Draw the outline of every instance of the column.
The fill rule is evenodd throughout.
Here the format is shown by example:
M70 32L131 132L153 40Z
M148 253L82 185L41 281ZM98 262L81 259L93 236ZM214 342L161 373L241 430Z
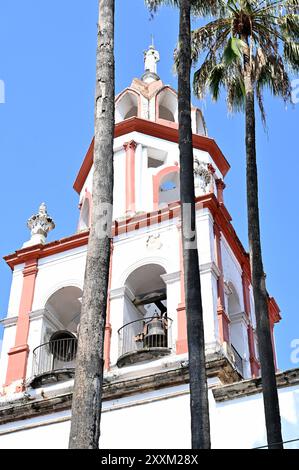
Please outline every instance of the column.
M179 271L174 272L161 275L161 278L164 282L166 286L167 302L167 315L170 320L168 327L168 347L172 349L173 351L177 352L177 343L178 321L178 306L180 303L180 294L181 272Z
M248 336L248 332L249 320L245 312L239 312L241 313L230 314L230 322L231 326L230 331L231 335L231 344L236 350L242 358L242 374L244 378L250 378L252 374L251 373L251 365L249 361L250 352L249 351Z
M220 204L224 204L224 198L223 193L226 186L223 180L221 179L216 179L217 197Z
M208 170L209 170L211 175L210 188L210 193L214 193L214 189L215 175L216 171L212 164L208 164Z
M185 300L184 272L183 253L182 239L181 228L181 222L177 226L179 237L180 263L180 302L177 308L177 322L178 326L176 346L176 354L183 354L188 352L187 329L186 307Z
M217 310L219 330L220 341L229 343L229 324L230 320L225 311L225 301L224 286L223 267L222 263L221 240L221 232L219 226L215 223L214 225L215 249L217 266L220 272L217 284L218 301Z
M248 340L249 356L251 371L253 377L259 377L259 363L256 356L254 336L253 328L251 322L250 314L251 310L250 301L250 294L249 290L250 282L248 277L243 270L242 279L243 288L244 306L245 312L247 317L249 321L248 328Z
M38 270L38 264L37 259L33 259L26 262L23 272L23 285L18 317L15 344L8 353L8 366L6 380L6 386L10 385L15 382L19 382L16 391L20 391L24 388L22 384L26 378L26 374L28 357L29 352L28 339L30 322L29 315L32 309L33 301L34 297L35 283Z
M126 212L135 212L136 193L135 182L135 155L137 146L136 142L132 140L132 141L124 144L124 148L126 152Z
M111 317L110 313L111 309L110 302L111 304L110 295L111 286L112 278L113 252L114 250L113 240L111 240L111 247L110 258L109 273L108 288L107 311L105 331L104 346L104 366L105 370L109 370L110 368L111 360L110 362L111 339L112 334Z

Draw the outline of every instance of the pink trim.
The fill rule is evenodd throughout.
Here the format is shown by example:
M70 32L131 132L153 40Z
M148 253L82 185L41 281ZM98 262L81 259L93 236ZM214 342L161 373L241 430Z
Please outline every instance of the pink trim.
M155 100L155 113L156 113L155 117L155 121L160 124L177 129L178 129L178 123L171 121L165 120L160 118L159 111L159 98L161 94L167 90L169 90L177 99L177 94L175 90L170 87L166 85L161 88L156 95Z
M153 198L154 210L157 210L159 206L159 191L161 182L164 178L167 175L175 172L179 174L180 168L177 166L170 166L160 170L156 175L153 175Z
M129 211L135 212L135 204L136 200L135 187L135 154L137 146L136 142L132 140L132 141L124 144L124 148L126 152L126 212L131 212Z
M222 261L221 238L221 232L219 227L215 222L214 227L215 246L216 260L217 264L220 274L217 282L218 302L217 309L219 329L219 334L221 342L225 342L229 343L229 325L230 321L225 311L225 302L224 287L223 266Z
M250 295L249 290L250 282L245 273L243 272L242 276L243 296L244 302L244 306L245 312L248 318L250 318L251 307L250 304Z
M214 189L215 177L216 170L212 164L208 164L208 170L209 170L211 174L210 187L210 193L214 193Z
M179 241L180 263L180 289L181 299L177 309L178 336L176 343L176 352L179 356L179 354L183 354L188 352L187 329L187 322L185 300L184 272L183 254L182 239L181 230L181 226L179 223L177 226L179 233Z
M161 118L157 118L156 121L158 124L165 125L172 128L177 129L178 129L178 123L171 121L166 120Z
M259 362L256 357L255 346L254 336L253 329L252 325L248 325L248 342L249 348L250 364L252 377L259 377L260 373L260 367Z
M15 345L8 353L9 358L6 379L6 386L7 386L16 381L24 381L26 377L27 363L29 351L29 347L27 343L28 339L30 322L29 317L29 313L31 312L33 303L35 287L35 283L38 270L38 263L36 259L33 259L26 262L23 272L23 285L19 310L19 314L17 323L16 332Z
M280 309L275 300L273 297L269 297L268 300L268 304L269 318L271 333L272 348L273 350L274 362L276 370L277 370L277 361L275 344L274 335L274 329L275 323L279 322L281 318L280 313Z
M139 132L154 137L176 143L179 143L179 134L178 130L168 126L159 124L155 122L134 117L120 122L115 125L115 138L129 134L133 132ZM220 149L214 140L205 136L193 134L193 147L197 149L202 150L209 153L215 164L223 176L225 176L229 170L230 166ZM74 184L74 188L77 193L80 193L92 167L93 161L94 140L93 140L85 157Z
M217 197L220 204L224 204L224 198L223 193L226 186L223 180L221 179L216 179Z
M270 327L271 339L273 352L274 362L275 367L276 371L278 370L277 361L276 352L274 336L274 323L272 322L270 323Z

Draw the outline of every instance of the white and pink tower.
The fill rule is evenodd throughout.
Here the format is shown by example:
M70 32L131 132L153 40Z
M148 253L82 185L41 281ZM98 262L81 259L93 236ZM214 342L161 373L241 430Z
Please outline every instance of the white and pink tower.
M163 383L167 390L173 385L173 371L185 369L187 358L186 317L183 268L180 234L178 119L178 101L176 91L162 82L157 74L158 52L151 46L145 54L145 70L141 79L134 79L131 85L117 96L115 102L116 115L114 149L115 180L113 226L113 243L105 344L105 373L109 383L124 383L122 396L126 396L126 383L131 380L142 382L143 378L154 377L162 372L169 374ZM79 197L80 214L77 232L65 238L47 243L47 233L56 227L44 204L28 222L31 233L31 240L5 259L12 271L12 285L7 315L2 323L5 329L1 356L0 379L2 402L29 394L37 394L40 389L54 397L67 385L71 388L76 358L77 333L80 320L81 301L92 204L93 146L92 141L73 186ZM215 141L209 137L201 111L192 106L192 118L199 257L201 277L208 376L211 383L223 385L259 376L259 366L254 305L251 283L249 258L234 230L231 217L224 203L225 177L231 167ZM269 316L273 333L274 324L280 320L279 309L274 299L269 296Z

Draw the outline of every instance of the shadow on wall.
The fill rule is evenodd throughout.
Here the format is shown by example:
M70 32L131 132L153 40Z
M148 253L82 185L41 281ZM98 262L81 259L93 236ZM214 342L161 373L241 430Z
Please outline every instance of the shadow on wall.
M299 449L299 425L298 427L299 419L299 391L298 387L295 387L289 388L281 389L279 391L281 417L282 433L284 445L284 449ZM267 448L266 444L262 444L258 441L253 447L259 447L264 446L265 450ZM265 432L264 438L264 442L266 443L267 441ZM292 441L294 442L287 442Z
M215 430L212 441L213 448L220 449L252 449L267 446L267 441L264 417L264 411L262 394L258 394L216 404L216 409L211 410L211 428ZM299 449L299 388L299 386L279 388L279 395L283 438L284 442L298 439L298 441L291 442L284 445L285 449Z
M285 398L286 402L287 402L290 410L288 414L283 412L281 414L282 427L283 437L284 442L287 441L297 440L294 442L286 443L284 446L285 449L299 449L299 388L292 387L293 391L292 400L289 398ZM291 409L294 409L293 414Z

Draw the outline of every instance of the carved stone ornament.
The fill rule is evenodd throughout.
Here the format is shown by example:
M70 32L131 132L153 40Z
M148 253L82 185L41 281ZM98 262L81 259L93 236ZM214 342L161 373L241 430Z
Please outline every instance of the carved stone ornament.
M147 240L146 245L147 249L152 250L157 250L161 249L163 245L160 236L160 234L155 234L157 235L150 235Z
M207 186L210 184L211 180L211 173L208 168L208 166L206 163L199 161L196 157L194 160L194 170L195 182L196 186L201 188L203 192L206 192Z
M32 246L36 244L42 244L46 243L46 239L49 232L55 228L55 224L53 219L48 215L47 210L45 203L41 203L38 214L33 215L29 218L27 222L27 226L31 232L31 237L30 241L26 242L23 247Z

